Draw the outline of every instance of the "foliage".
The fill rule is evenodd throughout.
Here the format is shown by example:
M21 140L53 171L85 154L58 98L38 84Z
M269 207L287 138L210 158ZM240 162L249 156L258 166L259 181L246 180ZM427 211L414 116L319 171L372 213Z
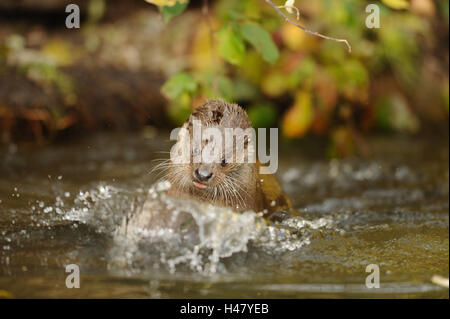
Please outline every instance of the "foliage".
M160 73L168 78L161 91L168 102L168 114L174 125L182 123L191 111L209 98L221 98L245 106L255 127L279 126L285 138L296 139L317 134L330 139L329 155L336 156L358 151L364 134L372 131L418 133L431 129L448 129L449 96L448 81L448 37L449 3L444 0L381 0L373 2L380 7L380 29L369 29L365 26L367 2L355 0L272 0L277 9L293 22L327 36L347 39L353 48L350 54L344 43L324 39L307 33L287 21L265 0L224 0L192 2L185 0L146 0L159 9L160 15L149 6L138 7L130 3L121 6L102 0L89 0L85 9L87 13L79 30L54 30L43 22L35 27L18 18L11 24L3 24L0 39L0 72L5 75L2 80L12 89L3 90L0 108L0 121L22 116L22 106L32 111L23 115L31 124L46 111L48 122L46 132L67 128L74 115L91 127L89 118L98 109L95 101L104 100L103 93L121 105L117 112L130 109L134 111L118 116L137 116L140 123L153 123L136 105L158 111L163 102L158 95L156 100L142 98L154 88L159 88L159 82L140 81L139 85L146 94L141 94L132 79L151 78ZM103 117L108 124L114 116L108 114ZM101 82L95 82L89 72L101 78ZM124 84L120 85L108 83L112 78ZM209 3L208 11L199 6ZM132 14L122 14L126 7ZM161 20L168 25L161 29ZM118 73L128 75L113 78ZM96 85L85 85L92 80Z
M66 105L72 105L76 103L75 86L71 79L62 71L60 67L72 64L72 58L77 52L65 42L55 41L50 42L40 50L29 49L24 47L24 40L20 35L13 34L7 38L4 44L3 49L5 53L6 63L10 66L16 67L29 78L42 85L47 91L56 90L63 98ZM64 112L61 108L60 112Z
M261 54L262 58L266 61L272 64L278 59L279 55L278 50L271 37L269 33L265 30L259 26L255 24L246 23L241 25L240 31L244 39L254 46L257 52Z
M368 29L365 25L367 2L353 0L287 1L283 10L294 21L327 35L347 39L354 49L350 55L341 43L321 39L312 36L285 21L262 0L219 0L209 9L210 15L197 25L197 35L193 42L191 66L167 81L162 90L171 102L172 108L197 107L205 98L219 97L249 105L249 115L253 123L275 123L267 117L276 117L280 113L280 124L285 137L299 138L309 134L329 135L334 149L344 138L352 138L351 130L342 129L350 124L361 130L374 127L382 130L416 132L420 129L420 111L409 103L418 83L426 71L421 66L426 39L433 38L430 19L445 19L448 28L448 6L439 1L437 8L432 0L383 0L377 3L381 9L381 29ZM442 108L448 110L448 74L447 80L436 84L435 88L442 97ZM398 85L394 87L383 84L386 76L393 78ZM183 121L188 112L173 112L181 117L172 119L178 124ZM296 21L296 7L300 13L300 20ZM211 61L205 61L204 56L211 56ZM374 87L381 87L380 92L375 92ZM341 142L346 145L352 142Z

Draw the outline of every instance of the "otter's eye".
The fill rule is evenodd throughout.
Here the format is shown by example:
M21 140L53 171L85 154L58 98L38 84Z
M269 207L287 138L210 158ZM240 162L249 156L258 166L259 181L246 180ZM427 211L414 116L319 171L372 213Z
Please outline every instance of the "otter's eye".
M222 167L226 166L227 162L226 164L226 160L225 157L222 157L221 161L221 165Z

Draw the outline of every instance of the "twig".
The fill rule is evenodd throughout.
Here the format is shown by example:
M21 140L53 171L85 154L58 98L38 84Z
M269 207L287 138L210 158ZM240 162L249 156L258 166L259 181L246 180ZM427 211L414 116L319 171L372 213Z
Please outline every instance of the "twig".
M290 9L294 9L296 12L297 20L301 19L300 18L300 12L298 8L294 6L288 6L285 5L281 6L277 6L277 8L282 9L286 9L286 10Z
M293 21L288 17L270 0L262 0L269 4L285 21L299 28L303 31L309 34L329 40L335 41L337 42L341 42L345 43L349 51L350 53L351 51L351 46L347 40L346 39L342 39L330 37L314 31L312 31L304 27Z
M202 13L206 22L208 29L209 34L211 59L212 67L213 71L212 78L212 88L213 92L218 93L218 81L216 73L214 71L215 66L217 63L214 48L214 33L209 12L209 7L208 0L203 0Z

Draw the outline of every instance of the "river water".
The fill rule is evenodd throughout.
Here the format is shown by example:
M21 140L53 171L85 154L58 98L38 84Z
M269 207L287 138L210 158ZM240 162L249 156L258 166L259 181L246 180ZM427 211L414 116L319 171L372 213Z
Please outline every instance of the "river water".
M368 158L352 158L341 160L325 160L319 146L312 142L281 146L278 176L284 190L288 193L301 216L270 225L255 213L236 214L226 209L167 197L164 192L166 183L156 183L155 173L150 173L158 158L164 158L171 145L163 135L107 134L90 137L80 141L41 147L9 145L0 148L0 296L34 298L80 297L95 298L267 298L354 297L358 298L405 297L449 298L449 290L433 283L431 278L436 275L448 278L449 270L449 146L448 137L424 140L401 137L379 137L367 140L373 155ZM137 214L145 217L151 209L174 214L183 214L190 221L177 228L140 229L141 222L129 222ZM80 266L80 289L67 289L66 284L66 267L69 263ZM372 264L379 268L380 288L366 287L366 267Z

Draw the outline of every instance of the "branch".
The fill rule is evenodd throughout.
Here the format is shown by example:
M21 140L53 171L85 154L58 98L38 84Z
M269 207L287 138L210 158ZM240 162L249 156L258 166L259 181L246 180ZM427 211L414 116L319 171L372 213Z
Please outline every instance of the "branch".
M294 6L288 6L284 5L282 6L277 6L277 8L282 9L283 9L283 8L287 10L292 9L294 9L296 11L297 19L298 21L300 18L300 12L298 8ZM290 13L292 12L287 11Z
M351 47L349 43L346 39L342 39L330 37L308 29L304 27L293 21L288 17L270 0L262 0L269 4L285 21L297 27L306 33L325 39L334 41L338 42L342 42L346 44L347 47L349 52L351 52Z

